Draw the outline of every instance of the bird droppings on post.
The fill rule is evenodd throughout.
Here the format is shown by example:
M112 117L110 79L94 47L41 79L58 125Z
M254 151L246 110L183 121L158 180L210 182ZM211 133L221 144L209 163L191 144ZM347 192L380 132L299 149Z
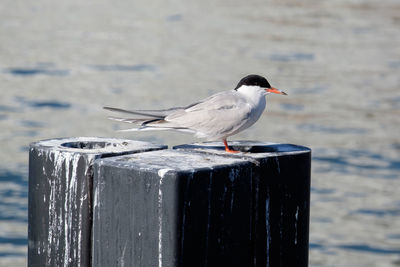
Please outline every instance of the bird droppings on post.
M64 138L40 141L30 145L29 197L28 252L28 261L30 266L89 266L90 258L90 246L91 212L92 165L96 158L140 152L148 150L162 149L167 147L138 141L91 137L80 137L76 138Z

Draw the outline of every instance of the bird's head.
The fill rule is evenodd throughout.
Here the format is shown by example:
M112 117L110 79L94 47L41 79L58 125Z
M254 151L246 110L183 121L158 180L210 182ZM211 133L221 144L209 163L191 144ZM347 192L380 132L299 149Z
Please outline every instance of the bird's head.
M267 94L270 93L280 94L283 95L287 95L286 93L275 88L270 85L266 78L263 77L259 75L251 74L252 75L248 75L240 80L235 89L236 90L243 86L254 86L264 90Z

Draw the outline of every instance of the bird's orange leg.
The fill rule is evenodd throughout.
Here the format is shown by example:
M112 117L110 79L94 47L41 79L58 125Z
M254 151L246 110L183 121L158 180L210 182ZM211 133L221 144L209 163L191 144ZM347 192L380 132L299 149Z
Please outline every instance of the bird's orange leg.
M227 141L228 140L224 139L223 140L225 147L225 151L229 153L238 153L241 151L231 150L228 146Z

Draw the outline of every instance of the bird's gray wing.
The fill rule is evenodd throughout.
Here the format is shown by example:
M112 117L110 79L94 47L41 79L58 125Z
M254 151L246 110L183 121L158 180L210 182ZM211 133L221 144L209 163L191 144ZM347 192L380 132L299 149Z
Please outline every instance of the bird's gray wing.
M194 130L199 137L205 137L209 139L221 139L237 132L247 121L251 113L251 107L241 95L233 90L218 93L207 98L200 102L185 109L178 110L168 115L164 119L167 123Z

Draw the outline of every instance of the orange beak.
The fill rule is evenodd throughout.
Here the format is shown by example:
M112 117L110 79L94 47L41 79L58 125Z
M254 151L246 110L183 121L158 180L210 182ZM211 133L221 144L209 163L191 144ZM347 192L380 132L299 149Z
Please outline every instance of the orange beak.
M270 88L265 89L265 91L272 93L284 95L288 95L286 93L275 88L272 87Z

